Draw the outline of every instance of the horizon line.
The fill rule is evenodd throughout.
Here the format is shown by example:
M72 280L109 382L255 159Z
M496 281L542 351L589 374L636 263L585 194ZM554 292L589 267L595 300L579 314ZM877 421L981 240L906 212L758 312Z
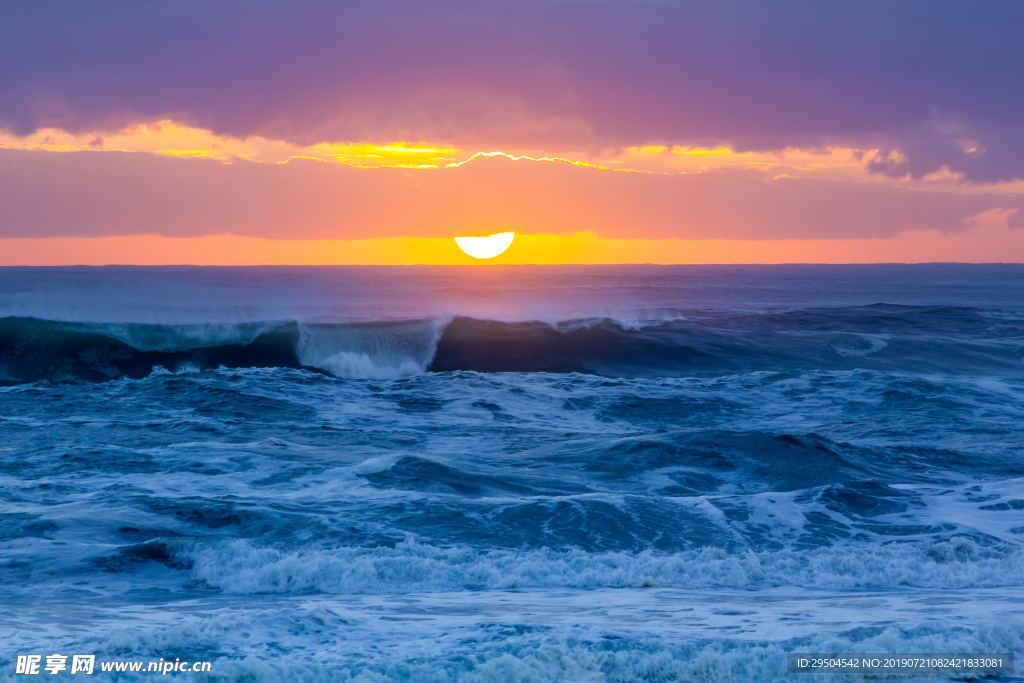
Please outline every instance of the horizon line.
M1024 261L889 261L867 262L753 262L731 263L727 262L675 263L633 262L599 263L570 262L562 263L448 263L314 264L273 264L261 263L239 264L164 263L158 264L134 263L114 263L98 264L78 263L56 264L0 264L0 269L35 268L254 268L467 268L539 268L584 267L590 268L635 266L664 268L669 267L694 267L711 266L734 267L769 266L917 266L940 265L981 266L1024 266Z

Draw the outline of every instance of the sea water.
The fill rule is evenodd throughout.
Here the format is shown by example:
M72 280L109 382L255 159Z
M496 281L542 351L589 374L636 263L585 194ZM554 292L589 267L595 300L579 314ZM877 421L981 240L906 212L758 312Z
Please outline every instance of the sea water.
M12 680L16 654L94 653L103 658L212 660L212 680L604 681L785 679L789 652L1010 652L1024 659L1024 266L892 266L353 268L0 268L0 670Z

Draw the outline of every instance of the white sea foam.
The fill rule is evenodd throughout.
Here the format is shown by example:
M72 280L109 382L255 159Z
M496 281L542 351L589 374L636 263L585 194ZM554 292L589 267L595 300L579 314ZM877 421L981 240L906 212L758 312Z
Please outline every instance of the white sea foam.
M840 590L897 587L962 588L1024 585L1024 551L986 547L964 536L941 541L843 546L817 549L730 553L714 547L672 554L536 550L479 552L465 547L439 547L405 541L393 548L352 548L288 551L258 546L243 540L179 546L175 552L180 559L191 563L194 578L218 590L235 594L316 592L348 594L479 589L646 587L751 589L786 586Z
M858 358L865 357L883 350L889 346L883 335L874 335L860 334L845 337L831 344L831 348L840 356L851 358Z
M424 372L433 359L441 333L447 323L447 319L428 319L424 320L371 324L327 325L304 324L299 326L298 359L304 365L323 369L338 377L357 379L387 379Z
M253 602L227 596L187 601L159 610L146 605L100 603L70 624L52 625L40 617L48 607L31 605L1 620L28 619L37 628L17 629L8 643L13 651L32 651L41 644L58 651L130 652L140 657L186 652L197 658L212 652L217 679L239 681L521 681L707 681L790 680L784 665L787 652L1007 652L1024 653L1024 624L1009 591L926 591L851 593L792 591L756 591L722 592L609 589L593 591L484 591L364 597L265 597ZM942 604L941 614L929 613L922 605ZM835 677L815 676L815 680L850 680L847 673ZM85 639L69 632L84 627Z

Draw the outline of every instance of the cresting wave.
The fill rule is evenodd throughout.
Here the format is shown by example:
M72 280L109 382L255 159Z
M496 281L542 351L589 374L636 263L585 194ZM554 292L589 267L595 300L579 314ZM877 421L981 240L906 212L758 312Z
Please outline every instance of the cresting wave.
M159 368L172 371L243 367L307 368L344 378L384 379L431 371L526 372L578 372L612 376L665 376L815 368L1018 374L1024 372L1024 324L972 308L881 305L801 310L779 313L705 313L642 324L622 322L606 318L555 322L507 322L461 317L354 323L315 323L280 321L181 325L65 322L24 317L0 317L0 384L40 381L100 381L124 377L139 378Z
M996 547L962 536L929 542L909 542L883 545L857 544L825 548L813 554L800 547L733 553L709 546L672 554L651 551L590 553L577 549L540 549L509 551L495 548L483 554L465 546L439 548L409 541L391 547L311 549L291 553L241 540L221 541L197 545L173 540L134 546L126 552L190 570L191 577L205 585L230 594L373 594L400 591L519 590L543 588L590 589L603 587L749 590L796 586L821 590L879 590L903 587L951 589L1014 586L1024 581L1024 551L1015 547Z
M299 323L292 321L272 321L251 323L186 325L75 323L16 317L0 318L0 383L10 384L43 380L64 381L100 381L126 377L139 379L161 368L172 372L245 367L308 368L347 378L387 378L423 372L430 365L444 322L435 320L340 324Z

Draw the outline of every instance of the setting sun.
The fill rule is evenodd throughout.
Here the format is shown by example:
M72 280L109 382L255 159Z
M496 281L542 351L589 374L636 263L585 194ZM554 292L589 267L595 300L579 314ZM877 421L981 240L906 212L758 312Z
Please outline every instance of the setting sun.
M511 245L515 237L515 231L496 233L485 236L458 236L453 238L460 250L469 256L478 259L491 259L504 253Z

